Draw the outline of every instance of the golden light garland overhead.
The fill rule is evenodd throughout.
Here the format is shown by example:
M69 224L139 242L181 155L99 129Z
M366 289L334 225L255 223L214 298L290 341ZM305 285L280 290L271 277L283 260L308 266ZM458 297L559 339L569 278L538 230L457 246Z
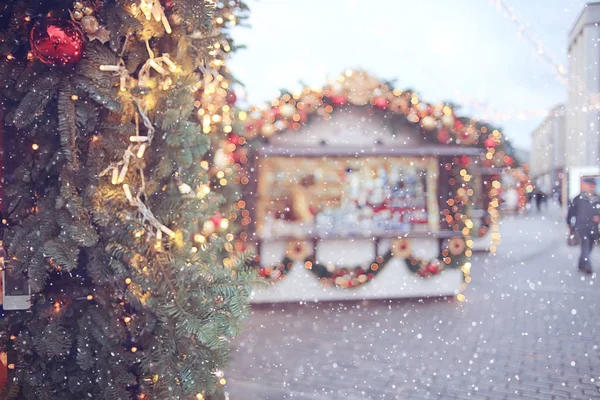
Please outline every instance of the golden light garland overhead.
M509 6L504 0L490 0L490 4L494 6L496 11L503 14L507 18L518 28L518 33L534 48L539 59L543 62L548 64L552 67L552 71L557 81L564 85L567 85L567 69L553 57L537 36L530 31L527 24L523 22L513 6Z

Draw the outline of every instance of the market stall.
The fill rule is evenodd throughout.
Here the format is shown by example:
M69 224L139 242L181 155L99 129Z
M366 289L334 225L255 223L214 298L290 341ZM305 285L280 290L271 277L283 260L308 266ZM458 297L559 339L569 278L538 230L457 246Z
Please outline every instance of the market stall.
M285 94L268 109L255 109L243 114L245 136L250 144L240 158L247 174L245 189L246 213L242 221L247 231L241 236L256 250L255 264L274 285L254 292L253 302L298 301L456 295L463 300L461 292L470 280L470 260L474 236L479 236L481 219L494 236L489 222L497 222L500 181L478 172L485 168L498 168L505 164L505 155L501 153L501 133L484 124L458 118L447 104L432 105L421 102L415 92L394 89L363 72L348 72L336 82L323 89L307 89L295 95Z

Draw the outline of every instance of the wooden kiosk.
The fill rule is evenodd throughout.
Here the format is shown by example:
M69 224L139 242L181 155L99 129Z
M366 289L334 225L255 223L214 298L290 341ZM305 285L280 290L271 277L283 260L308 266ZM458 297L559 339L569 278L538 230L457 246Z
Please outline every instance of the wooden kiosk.
M245 169L249 175L245 196L250 214L245 220L247 242L254 246L256 266L273 285L254 291L252 302L303 301L438 296L458 296L459 301L470 278L474 223L472 216L497 220L499 182L483 174L475 175L492 149L495 154L501 143L501 133L481 124L466 125L447 104L432 105L421 102L416 93L400 91L378 81L364 72L347 71L337 82L319 90L307 89L296 95L286 94L274 102L271 109L251 110L244 122L245 135L248 140Z

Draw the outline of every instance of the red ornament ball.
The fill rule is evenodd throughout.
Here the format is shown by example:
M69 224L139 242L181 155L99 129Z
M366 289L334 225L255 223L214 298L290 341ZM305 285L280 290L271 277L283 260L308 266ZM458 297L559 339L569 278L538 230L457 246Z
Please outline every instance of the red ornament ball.
M438 142L445 144L447 144L450 140L450 134L447 128L442 128L438 130L437 136Z
M497 144L493 139L489 138L484 141L484 143L485 147L490 148L494 148L498 145Z
M34 25L30 32L30 45L34 56L45 64L63 67L77 63L81 58L83 53L84 33L77 23L69 19L57 18L46 18L39 23Z
M210 219L210 221L212 221L215 226L219 226L223 218L221 212L217 211L214 216L213 215Z
M454 124L454 130L456 131L460 131L464 129L464 125L460 120L456 120Z
M237 97L234 91L228 91L226 95L226 103L231 106L234 105L237 101Z
M339 107L343 106L346 102L347 100L345 96L342 95L332 96L331 100L333 104Z
M431 264L427 267L427 271L433 275L436 275L440 273L441 272L439 266L432 264Z
M381 109L386 109L388 105L388 101L386 98L382 97L378 97L373 100L373 105L378 108Z
M240 136L234 133L230 133L232 134L229 134L228 139L229 143L236 145L236 146L240 144Z
M468 167L470 163L470 158L468 156L464 155L460 157L460 163L462 167Z
M306 123L308 118L306 111L300 109L298 113L300 117L300 122L302 123Z

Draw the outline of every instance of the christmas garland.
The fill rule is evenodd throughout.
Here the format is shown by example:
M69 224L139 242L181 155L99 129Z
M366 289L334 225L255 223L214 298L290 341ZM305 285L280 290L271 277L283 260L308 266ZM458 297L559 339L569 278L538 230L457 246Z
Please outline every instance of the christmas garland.
M465 241L462 237L451 238L439 256L429 261L418 258L412 255L409 239L395 239L390 250L381 256L377 256L373 261L364 265L359 265L352 267L339 267L332 263L322 264L315 259L314 251L311 255L307 242L288 242L285 257L278 263L272 266L260 267L259 275L275 282L281 280L291 271L294 263L302 261L305 268L317 276L322 284L327 287L334 286L344 288L358 287L372 280L382 271L392 258L402 258L410 271L424 278L429 278L439 274L446 268L463 268L468 259L465 253L467 249ZM254 262L259 265L258 259Z
M500 132L488 124L457 116L453 107L447 104L430 104L422 101L416 92L400 90L378 80L364 71L346 71L338 80L318 89L305 88L298 94L285 93L273 102L270 109L252 107L244 116L242 124L242 135L250 139L257 136L267 138L290 129L298 130L316 116L330 120L332 112L350 106L365 107L405 118L409 122L419 126L426 138L435 143L479 147L487 150L488 154L481 161L484 166L510 167L515 163L512 148L507 148Z

